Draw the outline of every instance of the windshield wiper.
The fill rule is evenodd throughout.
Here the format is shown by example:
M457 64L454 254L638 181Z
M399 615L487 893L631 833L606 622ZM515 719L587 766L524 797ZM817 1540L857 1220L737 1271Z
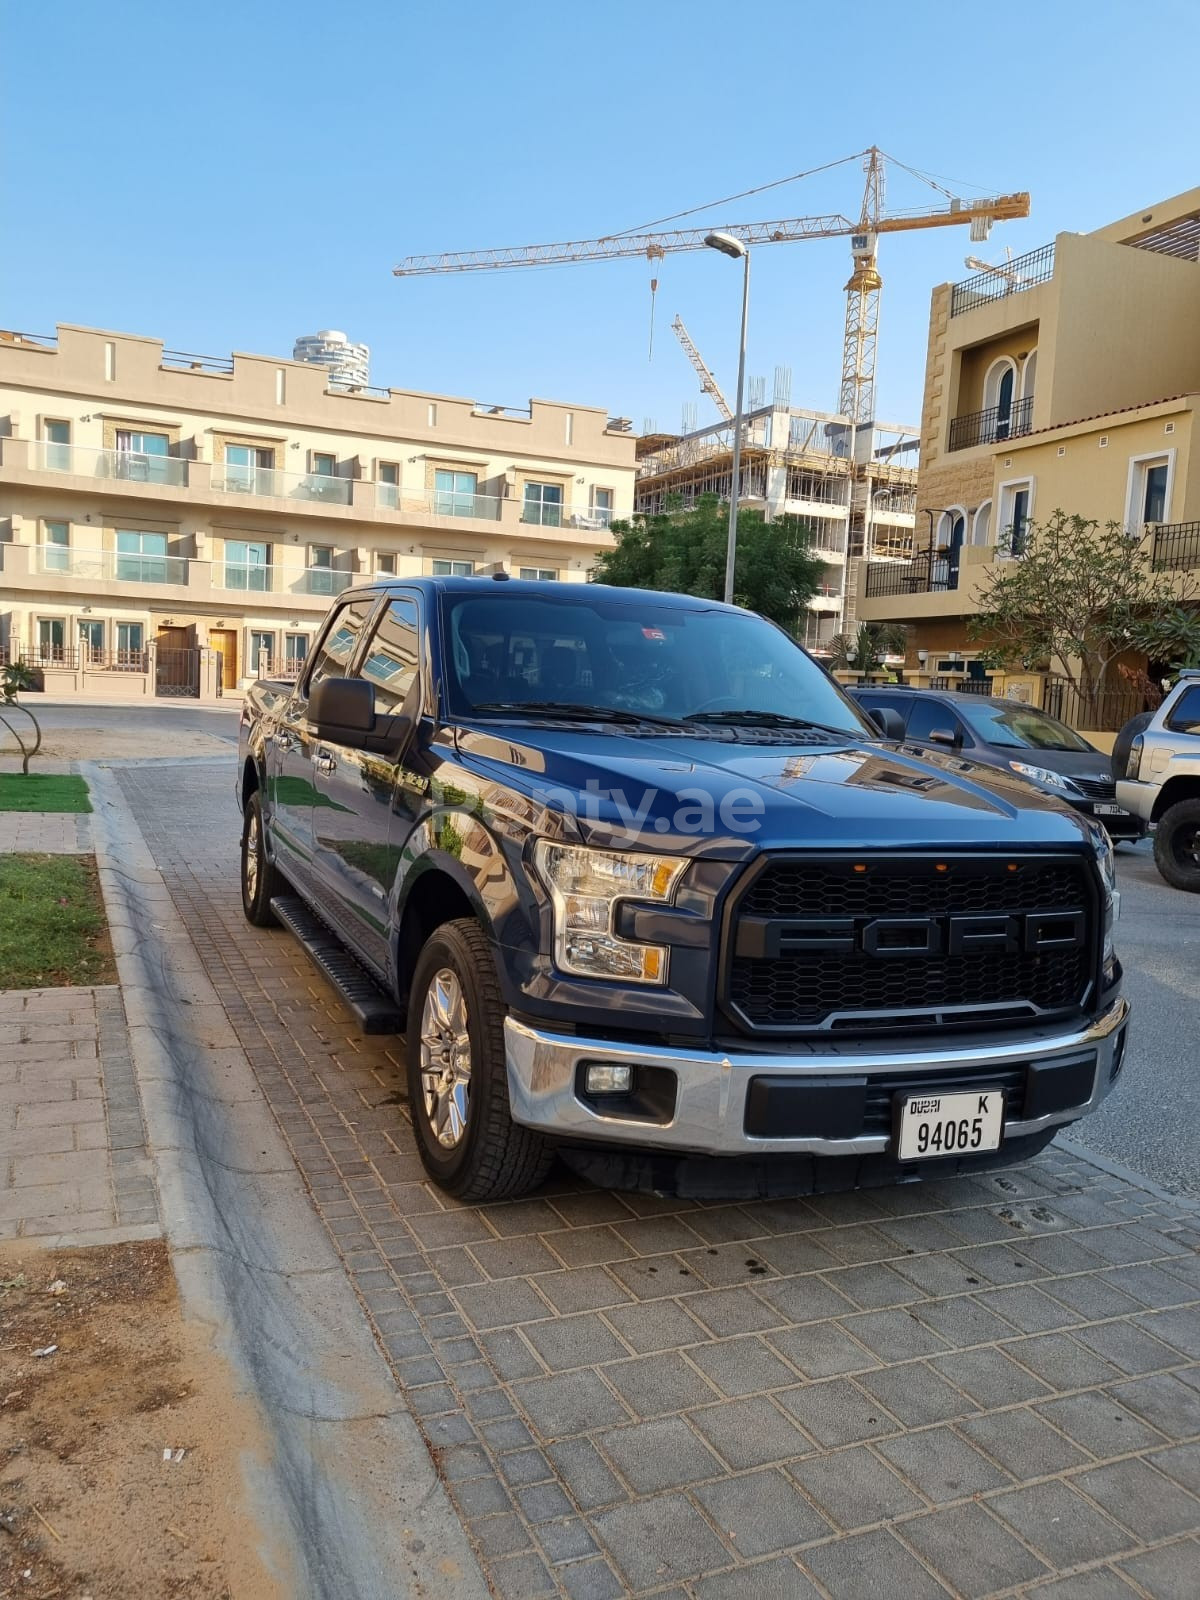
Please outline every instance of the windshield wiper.
M587 720L625 725L650 724L678 728L683 725L676 719L658 716L652 713L590 704L552 701L496 701L478 703L471 709L475 712L503 712L544 716L558 716L568 720Z
M853 730L833 727L807 718L766 710L743 709L739 710L719 710L695 712L684 718L685 722L709 723L719 725L743 725L785 728L789 727L804 728L830 733L840 739L848 740L869 735L858 735Z

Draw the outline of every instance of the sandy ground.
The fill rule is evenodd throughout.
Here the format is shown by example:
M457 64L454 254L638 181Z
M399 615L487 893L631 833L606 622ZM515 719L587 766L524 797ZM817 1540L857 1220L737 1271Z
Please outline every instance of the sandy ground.
M103 1248L46 1251L18 1242L0 1246L0 1595L42 1600L284 1600L287 1590L273 1580L258 1553L264 1535L241 1510L247 1499L241 1463L262 1457L263 1443L251 1405L233 1395L228 1368L211 1350L208 1336L181 1318L165 1242L149 1241Z
M59 763L72 761L200 756L233 756L232 747L227 740L187 730L141 729L135 726L126 729L98 725L94 727L46 728L42 745L33 762L33 770L43 770L43 762ZM19 770L19 752L12 738L0 726L0 770Z

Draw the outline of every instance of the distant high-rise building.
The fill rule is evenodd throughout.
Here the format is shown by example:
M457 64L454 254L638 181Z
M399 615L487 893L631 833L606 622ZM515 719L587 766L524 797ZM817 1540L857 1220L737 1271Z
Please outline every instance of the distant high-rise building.
M292 357L296 360L321 365L328 368L330 387L356 387L369 385L369 346L351 342L343 332L327 328L314 335L301 336L295 343Z

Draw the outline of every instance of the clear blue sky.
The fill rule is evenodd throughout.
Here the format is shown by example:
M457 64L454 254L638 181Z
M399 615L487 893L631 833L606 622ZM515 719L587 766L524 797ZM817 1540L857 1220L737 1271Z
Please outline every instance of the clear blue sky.
M161 337L174 349L290 354L293 336L331 325L371 344L373 381L514 404L533 396L578 401L677 428L683 402L697 399L702 422L716 418L669 330L677 311L732 395L739 268L709 251L661 262L653 361L649 361L649 266L636 260L497 274L394 280L390 267L404 254L598 236L774 180L876 143L912 165L987 192L1029 188L1034 212L973 247L963 227L884 240L878 415L896 421L919 416L930 286L966 275L963 256L1030 249L1062 230L1086 230L1200 182L1195 82L1200 12L1194 0L1009 0L1004 6L937 0L837 5L528 0L417 4L412 0L218 0L201 7L138 0L61 0L0 7L0 138L5 249L0 257L0 325L42 333L68 321ZM832 240L764 247L754 255L749 372L793 368L793 402L835 407L848 245ZM857 208L862 174L849 167L703 215L714 224ZM895 206L919 205L925 193L907 179L890 190Z

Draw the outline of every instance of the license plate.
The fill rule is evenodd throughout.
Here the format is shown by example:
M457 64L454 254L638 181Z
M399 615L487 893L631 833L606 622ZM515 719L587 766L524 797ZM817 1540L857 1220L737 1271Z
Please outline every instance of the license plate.
M1109 803L1096 803L1093 808L1096 815L1121 816L1128 816L1129 814L1125 809L1115 804Z
M898 1154L901 1161L975 1153L999 1148L1003 1132L1004 1094L1001 1089L984 1089L976 1091L935 1094L908 1095L901 1100L898 1139Z

